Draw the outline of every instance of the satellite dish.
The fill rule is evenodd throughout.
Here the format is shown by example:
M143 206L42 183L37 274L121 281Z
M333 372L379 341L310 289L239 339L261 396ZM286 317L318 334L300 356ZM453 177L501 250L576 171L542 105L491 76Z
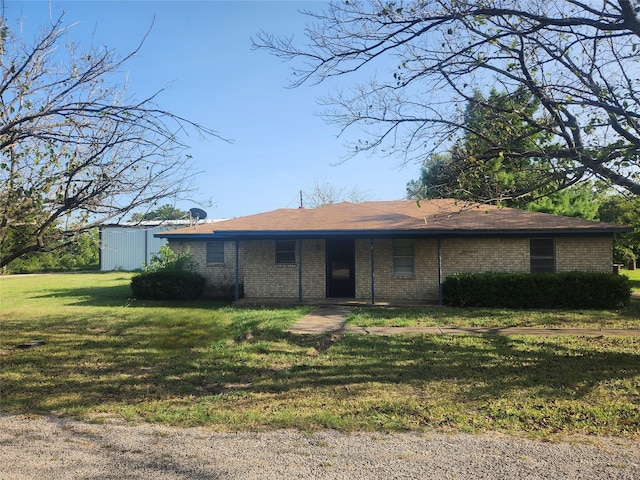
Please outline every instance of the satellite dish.
M199 208L191 208L189 211L191 216L197 220L199 220L206 219L207 215L207 213L203 210Z

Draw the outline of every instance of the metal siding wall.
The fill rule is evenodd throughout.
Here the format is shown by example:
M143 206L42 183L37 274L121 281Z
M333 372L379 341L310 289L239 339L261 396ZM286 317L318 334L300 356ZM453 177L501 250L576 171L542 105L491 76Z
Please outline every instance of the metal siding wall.
M152 256L157 255L162 245L167 244L167 240L159 238L154 237L154 234L169 230L176 228L177 227L166 225L162 225L164 226L153 227L146 230L147 242L147 254L146 263L150 262Z
M128 271L140 269L144 263L150 262L152 256L158 254L161 246L168 242L164 239L155 238L153 234L176 228L170 224L153 227L132 227L110 226L102 228L102 246L101 271L123 270Z
M152 254L157 253L164 240L152 237L154 233L166 229L166 227L140 228L115 227L105 227L102 231L102 245L101 270L105 271L120 270L129 271L142 268L143 264L149 261Z
M122 227L108 227L103 229L102 242L102 261L101 270L105 271L120 270L133 270L141 268L141 265L144 260L144 230Z

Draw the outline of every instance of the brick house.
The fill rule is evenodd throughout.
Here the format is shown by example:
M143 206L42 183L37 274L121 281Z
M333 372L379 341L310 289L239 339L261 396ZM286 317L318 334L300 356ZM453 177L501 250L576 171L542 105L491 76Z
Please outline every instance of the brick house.
M415 302L436 302L441 300L441 283L448 275L465 272L516 272L571 271L612 272L614 234L632 230L623 226L486 205L473 205L447 200L434 200L418 203L408 200L337 204L311 209L285 209L155 234L168 240L171 248L178 253L189 249L210 287L226 285L235 289L237 301L242 290L246 299L276 299L309 303L320 300L341 298L373 303L406 301Z

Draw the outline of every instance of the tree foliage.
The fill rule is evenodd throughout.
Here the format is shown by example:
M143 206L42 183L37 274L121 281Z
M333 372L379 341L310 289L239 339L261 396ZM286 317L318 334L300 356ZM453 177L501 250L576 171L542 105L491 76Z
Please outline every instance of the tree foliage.
M138 222L152 220L168 220L189 219L189 212L177 208L170 204L165 204L161 206L143 213L134 213L131 217L131 221Z
M597 219L603 186L592 182L582 182L572 185L548 182L548 173L545 162L540 163L537 158L521 157L513 161L506 161L504 151L530 151L548 144L548 136L541 132L528 132L527 127L513 111L526 111L533 116L540 106L529 92L521 90L511 96L493 89L487 99L478 91L466 106L464 118L465 131L446 154L432 154L423 164L420 178L407 184L407 197L418 200L432 198L453 198L472 201L481 198L492 198L504 206L592 220ZM494 157L477 158L478 153L490 151L498 145L504 149ZM525 196L511 196L519 190L526 190L530 194Z
M3 273L28 273L82 271L99 269L99 247L98 228L91 231L80 233L75 241L62 248L59 248L54 251L30 253L22 256L3 268Z
M532 116L539 108L539 104L529 92L522 90L509 94L492 90L487 99L477 90L466 106L463 119L465 129L463 134L444 155L431 154L424 163L420 179L409 184L408 192L411 198L455 198L465 200L474 200L478 198L496 199L506 206L522 207L532 200L512 195L519 190L531 191L532 196L538 198L558 189L558 185L549 185L546 180L547 166L536 158L522 156L516 159L506 160L504 152L519 151L530 151L544 144L548 138L543 132L531 131L518 115L513 114L514 110L526 112ZM495 152L498 147L502 148L493 156L488 156L487 152Z
M530 93L521 90L512 95L493 90L487 99L477 91L464 112L465 130L463 135L445 155L433 154L423 163L420 179L409 182L407 186L408 197L418 200L428 198L454 198L464 200L475 200L479 198L492 198L505 206L592 220L597 219L602 187L592 182L583 182L573 185L549 184L545 162L540 163L537 158L520 157L515 161L505 161L504 151L526 151L541 147L548 142L548 136L541 132L529 132L519 117L512 114L513 110L526 111L532 116L540 107ZM505 147L494 158L476 158L479 152L487 152L499 145ZM526 190L530 194L525 196L511 196L519 190Z
M548 138L545 133L531 127L521 120L520 114L514 115L516 111L533 117L539 109L539 103L530 92L520 89L511 94L497 91L493 89L487 98L480 92L476 91L466 107L463 118L465 128L462 138L455 143L451 150L452 162L456 170L455 183L449 186L449 190L472 200L477 198L502 200L503 196L507 205L516 207L523 206L528 200L519 197L518 191L527 191L538 197L558 189L557 181L550 185L547 180L548 166L535 157L530 157L525 154L508 158L504 156L510 152L525 152L532 151L543 146Z
M0 267L28 253L56 250L73 243L80 233L88 231L104 222L122 218L132 210L168 197L180 198L192 189L190 180L194 173L179 136L190 126L200 134L217 136L214 132L155 106L156 95L138 101L127 93L122 70L125 64L139 49L119 57L114 50L98 47L81 50L69 40L70 30L61 17L54 21L31 43L23 39L8 25L6 17L0 19L3 34L0 55Z
M505 206L558 215L594 220L599 219L599 207L605 199L605 186L596 182L586 181L559 190L546 192L546 190L534 192L530 196L513 199L502 199L501 204ZM454 164L450 154L434 154L422 167L420 179L410 181L407 185L407 198L418 200L433 198L454 198L468 200L473 200L479 198L472 193L474 189L460 188L461 179L468 178L465 174L455 175L458 170Z
M444 153L466 134L476 134L468 128L464 109L480 91L486 95L494 88L511 97L524 91L540 109L521 108L517 105L483 103L487 119L516 119L520 130L487 137L465 154L483 162L502 158L498 170L532 160L541 173L536 182L508 183L499 191L478 192L476 200L516 199L548 185L549 193L593 176L640 196L640 74L640 22L636 0L606 0L596 3L573 0L445 0L371 1L350 0L331 3L323 12L305 12L310 20L306 30L307 44L299 48L290 38L277 38L267 33L259 34L253 44L295 64L293 86L341 77L354 78L353 89L337 91L325 99L327 119L345 129L355 127L366 131L366 138L352 145L354 153L364 151L403 155L406 160L423 160L433 153ZM376 73L369 82L360 80L369 68ZM542 135L545 142L528 142L523 140ZM513 142L514 136L523 142Z
M588 220L599 220L599 208L606 195L601 184L590 182L583 182L560 191L554 192L545 196L539 197L531 201L523 207L527 210L565 216L581 218Z
M616 261L628 265L634 263L640 256L640 197L630 198L620 195L608 197L599 208L599 214L600 220L615 223L632 226L636 229L632 232L617 235L614 254Z

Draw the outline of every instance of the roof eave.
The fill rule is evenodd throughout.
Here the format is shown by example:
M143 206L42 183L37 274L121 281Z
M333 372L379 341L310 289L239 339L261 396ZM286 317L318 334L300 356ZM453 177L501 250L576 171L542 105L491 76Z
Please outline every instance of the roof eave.
M296 230L262 231L221 231L206 233L182 233L162 232L154 234L155 237L176 240L194 240L217 239L223 240L298 238L352 237L365 238L401 237L441 237L475 237L518 236L607 236L615 234L633 232L633 227L622 227L615 228L538 228L516 229L419 229L367 230Z

